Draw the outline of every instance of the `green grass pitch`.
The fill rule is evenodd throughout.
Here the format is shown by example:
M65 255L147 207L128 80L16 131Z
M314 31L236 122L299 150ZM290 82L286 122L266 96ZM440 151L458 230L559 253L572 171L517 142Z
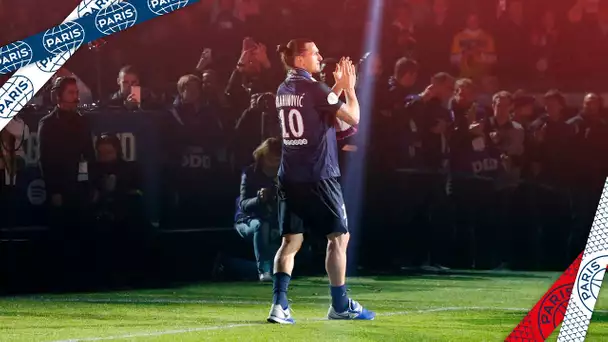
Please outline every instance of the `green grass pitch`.
M162 289L91 293L36 295L0 298L0 341L300 341L312 342L323 341L502 341L558 277L558 273L511 273L464 272L445 275L418 275L394 277L385 276L354 278L349 279L350 295L367 307L376 311L379 315L375 321L328 321L324 319L330 300L326 278L297 278L292 281L289 294L296 321L295 326L281 326L266 323L272 289L272 284L246 283L202 283ZM587 337L587 341L608 341L608 296L605 289L600 295ZM556 341L557 328L548 341Z

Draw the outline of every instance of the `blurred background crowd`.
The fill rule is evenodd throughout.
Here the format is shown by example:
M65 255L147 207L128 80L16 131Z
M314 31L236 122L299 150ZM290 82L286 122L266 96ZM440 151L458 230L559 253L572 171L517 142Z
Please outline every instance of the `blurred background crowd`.
M281 133L274 105L274 93L286 74L275 52L276 45L297 37L313 38L324 57L323 68L317 79L331 86L334 64L344 55L358 62L358 92L364 85L373 87L373 97L359 98L369 109L362 116L364 139L356 136L341 142L343 176L353 159L365 158L364 210L358 217L362 243L357 245L357 267L373 269L441 271L450 268L503 269L564 269L584 247L608 169L608 117L603 105L608 84L608 0L384 0L377 51L367 51L366 34L374 24L369 15L369 1L204 0L185 9L81 48L56 76L74 76L82 115L75 119L49 114L57 100L51 94L52 81L18 117L27 129L4 130L1 169L5 170L0 198L6 204L13 195L11 177L34 163L46 185L45 223L61 232L58 243L91 240L125 244L125 254L133 253L133 244L149 245L149 231L224 226L243 239L260 279L264 280L277 245L275 205L272 190ZM1 0L0 9L5 27L0 34L3 45L36 33L61 21L77 1ZM137 143L155 157L160 176L154 180L160 200L152 220L147 212L146 167L130 149L129 140L104 126L99 133L87 119L102 116L105 121L141 120L141 132L155 131L154 144ZM110 232L106 240L88 237L90 224ZM4 227L20 225L18 218L5 219ZM91 250L70 249L70 259ZM35 158L27 155L33 149L39 150ZM343 184L349 205L348 184ZM232 239L227 249L237 249Z

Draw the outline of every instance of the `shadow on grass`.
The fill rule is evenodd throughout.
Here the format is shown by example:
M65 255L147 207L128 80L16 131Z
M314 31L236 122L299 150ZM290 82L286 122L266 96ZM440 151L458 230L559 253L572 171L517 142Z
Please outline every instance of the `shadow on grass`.
M349 278L349 287L367 289L371 291L428 291L434 288L467 288L471 282L482 282L497 279L511 280L515 281L519 279L546 281L551 282L558 277L559 273L474 271L466 270L451 270L440 272L406 272L399 274L362 274L354 278ZM91 284L82 287L50 288L3 295L0 298L15 295L43 294L50 295L84 294L93 293L99 294L132 291L163 291L184 289L188 293L186 288L192 287L192 295L200 298L204 296L218 296L222 290L229 292L237 292L242 289L248 291L259 292L260 296L271 292L272 284L267 282L263 284L256 281L241 281L217 282L196 280L188 281L160 281L145 282L128 286L115 286ZM295 276L290 286L300 290L308 288L318 293L319 287L328 285L326 276L320 275L316 277Z

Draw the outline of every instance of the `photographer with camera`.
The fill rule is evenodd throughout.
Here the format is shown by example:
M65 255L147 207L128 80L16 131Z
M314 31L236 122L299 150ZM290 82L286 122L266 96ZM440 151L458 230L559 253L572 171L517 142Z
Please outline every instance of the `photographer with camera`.
M277 206L275 182L281 158L281 151L282 147L280 139L273 137L264 141L253 153L255 162L244 170L241 177L240 194L237 200L237 211L235 217L235 229L244 238L253 240L254 252L260 281L272 281L272 271L274 254L279 247L274 248L271 239L271 231L278 226L277 213Z
M241 169L252 162L250 151L256 148L262 142L271 137L280 137L280 124L276 110L275 103L275 95L272 93L256 93L251 96L250 107L243 112L235 127L233 147L233 151L235 151L235 159L237 168Z

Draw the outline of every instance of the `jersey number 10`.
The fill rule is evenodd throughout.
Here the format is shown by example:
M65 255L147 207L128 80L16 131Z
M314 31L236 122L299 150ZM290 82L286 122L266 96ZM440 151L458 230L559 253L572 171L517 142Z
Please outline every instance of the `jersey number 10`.
M282 136L284 139L301 138L304 132L304 128L303 119L301 113L296 109L290 109L287 116L287 120L285 120L285 112L282 108L279 112L279 117L281 122L282 132ZM289 128L289 133L287 130L287 125Z

